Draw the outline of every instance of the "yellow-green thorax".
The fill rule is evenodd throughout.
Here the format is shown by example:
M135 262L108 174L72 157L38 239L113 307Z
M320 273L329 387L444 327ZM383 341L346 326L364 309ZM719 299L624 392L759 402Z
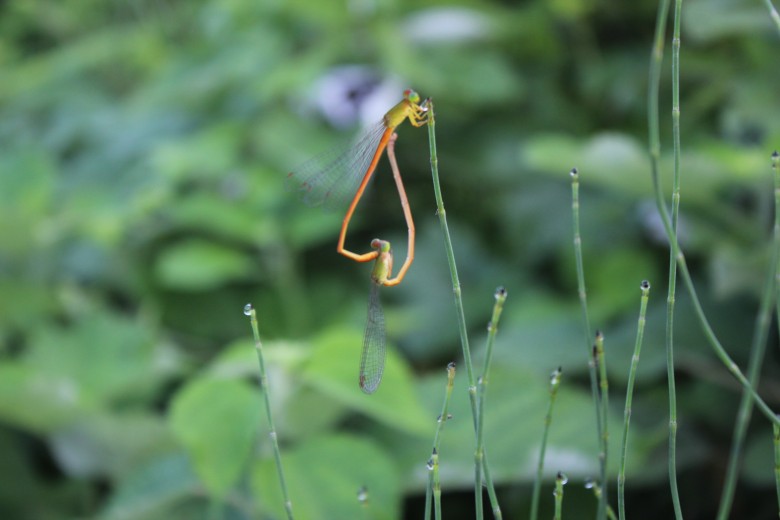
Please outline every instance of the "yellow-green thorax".
M395 128L401 124L415 112L415 108L419 106L420 98L419 94L412 90L406 90L404 93L404 98L387 112L384 117L384 123L387 128Z
M391 277L393 260L390 242L378 239L374 239L371 243L372 247L378 250L379 254L375 260L375 263L371 274L371 278L373 282L379 285L383 285Z

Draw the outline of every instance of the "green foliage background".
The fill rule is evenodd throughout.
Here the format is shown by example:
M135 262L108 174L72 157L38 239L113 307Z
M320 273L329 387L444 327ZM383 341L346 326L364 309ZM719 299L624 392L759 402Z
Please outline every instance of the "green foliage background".
M652 200L646 148L646 82L656 2L600 0L463 1L335 0L68 1L0 2L0 483L0 515L4 518L200 518L218 505L226 518L280 518L280 497L265 428L249 326L241 310L248 300L256 306L270 369L270 389L297 519L419 517L431 440L444 388L446 364L460 353L446 262L430 182L426 132L404 125L397 149L418 230L417 257L402 286L383 291L391 348L385 380L375 396L363 396L356 385L370 266L355 265L334 253L341 214L306 207L284 189L284 174L303 159L346 140L363 119L377 118L410 86L436 101L440 170L476 360L497 284L510 293L499 335L487 413L487 445L508 518L525 517L552 369L562 365L565 376L548 448L548 477L561 470L571 477L564 506L569 518L590 518L596 502L579 483L597 470L596 436L587 385L571 242L569 169L580 170L584 251L592 320L605 333L613 398L612 442L617 443L642 278L653 283L650 315L634 404L628 475L630 519L670 517L666 474L667 410L663 331L667 251ZM778 37L760 1L688 0L683 9L682 81L683 191L681 239L717 332L737 362L745 366L773 217L769 154L780 143ZM681 290L677 322L680 482L686 518L712 518L740 391L709 351ZM441 451L446 518L469 518L473 444L464 380L460 373ZM362 251L376 235L394 242L397 264L405 251L405 228L385 161L350 230L350 247ZM750 432L734 518L773 518L770 427L757 417ZM777 348L770 348L760 391L774 409L780 408ZM661 100L665 175L670 169L670 82L666 65ZM360 509L355 495L362 484L370 491L369 509Z

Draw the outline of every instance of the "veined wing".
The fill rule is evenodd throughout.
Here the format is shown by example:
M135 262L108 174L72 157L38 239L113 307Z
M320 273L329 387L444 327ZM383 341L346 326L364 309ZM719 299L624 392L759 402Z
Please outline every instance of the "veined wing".
M383 119L361 133L345 146L323 153L305 162L288 174L286 184L288 190L298 192L302 200L309 206L323 206L334 209L344 207L353 197L369 166L381 139L387 128Z
M384 314L379 296L379 284L372 282L368 302L367 322L365 330L361 357L359 381L361 390L368 394L374 393L380 384L384 369L386 353L386 334Z

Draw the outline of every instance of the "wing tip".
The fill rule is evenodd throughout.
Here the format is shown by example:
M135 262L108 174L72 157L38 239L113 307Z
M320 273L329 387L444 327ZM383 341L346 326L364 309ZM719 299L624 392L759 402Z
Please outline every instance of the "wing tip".
M376 381L368 381L364 375L361 375L359 383L360 389L366 394L370 395L376 392L378 388L381 381L381 378Z

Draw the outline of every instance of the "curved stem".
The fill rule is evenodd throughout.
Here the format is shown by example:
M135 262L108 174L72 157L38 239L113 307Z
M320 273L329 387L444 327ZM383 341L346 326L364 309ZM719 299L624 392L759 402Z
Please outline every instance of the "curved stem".
M433 445L432 454L428 464L428 485L425 495L425 519L431 518L431 496L434 491L434 488L438 488L438 492L434 506L436 509L436 519L441 518L441 486L438 479L439 447L439 436L444 425L450 418L449 412L450 398L455 381L455 363L451 363L447 365L447 387L444 393L444 403L441 408L441 413L436 421L436 431L433 436Z
M777 263L780 256L780 171L778 171L778 159L773 155L772 167L775 173L775 212L774 235L764 292L762 296L754 328L753 338L748 366L748 379L753 390L757 387L761 366L763 362L772 314L772 308L775 302L777 288L775 284L777 273ZM743 391L734 432L727 471L717 516L718 520L726 520L731 510L738 472L741 461L742 450L748 425L752 412L753 403L750 395L747 391Z
M594 356L594 361L598 368L601 409L602 435L601 443L602 445L600 459L603 468L606 468L608 460L609 433L608 426L608 412L609 408L608 393L608 383L604 347L604 336L599 330L595 333ZM601 485L601 494L599 498L599 514L607 516L608 500L608 480L605 473Z
M780 33L780 15L773 5L771 0L764 0L764 3L769 11L772 20L776 26Z
M543 436L541 444L536 476L532 496L532 503L531 507L530 520L537 520L538 516L538 510L542 479L547 441L552 418L553 407L561 380L562 370L560 367L551 374L550 385L550 398L544 424Z
M452 284L464 362L466 366L469 398L471 408L474 430L477 430L478 413L477 404L476 388L462 300L460 284L453 250L451 237L449 232L439 179L438 168L438 160L436 148L434 106L430 99L427 104L430 156L433 185L437 208L437 212L444 237L446 254L450 272ZM487 458L487 454L483 449L482 470L487 486L495 519L503 518L496 496ZM478 495L481 502L482 488L477 488L475 482L475 499ZM484 517L482 511L479 507L476 511L476 518L480 520Z
M677 419L676 390L674 364L674 313L676 293L677 264L676 260L679 250L677 239L670 244L669 275L667 300L666 331L667 372L669 407L669 438L668 455L669 461L668 468L670 487L676 520L682 520L682 515L677 481L676 460L676 443L678 424ZM682 0L675 0L673 39L672 40L672 91L673 103L672 110L673 132L674 174L672 197L671 224L673 236L678 237L681 172L680 112L679 86L680 82L680 24Z
M264 399L264 404L269 430L269 434L272 444L277 472L281 488L284 501L284 505L288 520L293 520L292 505L288 492L283 470L280 451L278 443L278 436L274 424L270 401L269 390L265 367L262 345L260 338L256 311L251 304L247 304L244 309L244 313L249 316L257 354L260 376L260 385Z
M681 275L691 299L695 313L705 336L716 356L737 381L750 393L751 397L763 415L774 425L780 426L780 419L750 385L747 379L730 357L716 336L704 312L689 271L684 254L677 245L678 254L676 260ZM671 220L663 196L660 180L659 164L660 150L659 141L657 103L657 90L658 84L656 74L661 74L651 65L651 83L648 106L648 117L650 129L651 173L656 205L666 234L670 244L677 244L677 238L672 229Z
M572 183L572 216L573 236L578 286L578 293L581 306L585 345L587 354L592 398L594 404L598 441L603 455L603 432L602 415L600 409L600 401L598 387L598 378L596 365L593 361L592 352L592 343L593 339L587 305L587 297L584 274L584 270L579 220L579 174L577 169L573 168L570 172ZM606 481L606 472L605 457L599 456L600 476L602 482ZM597 518L603 519L605 515L605 504L604 499L599 499Z
M477 442L477 447L475 453L475 471L476 487L481 490L482 486L482 469L484 465L484 412L487 386L489 381L489 370L491 365L492 359L493 348L498 326L504 303L507 297L507 292L505 288L499 286L495 293L495 301L490 322L489 323L484 366L482 375L478 381L478 404L477 409L478 415L476 432ZM481 493L479 493L477 507L481 510L482 506L481 499Z
M636 373L640 356L646 319L646 313L649 297L650 285L648 281L643 281L641 285L642 294L640 304L640 309L637 328L637 333L634 350L632 358L627 387L624 416L624 425L621 450L619 475L618 478L618 511L620 520L625 520L625 501L624 497L625 485L625 472L627 452L627 446L629 427L632 411L632 399Z

